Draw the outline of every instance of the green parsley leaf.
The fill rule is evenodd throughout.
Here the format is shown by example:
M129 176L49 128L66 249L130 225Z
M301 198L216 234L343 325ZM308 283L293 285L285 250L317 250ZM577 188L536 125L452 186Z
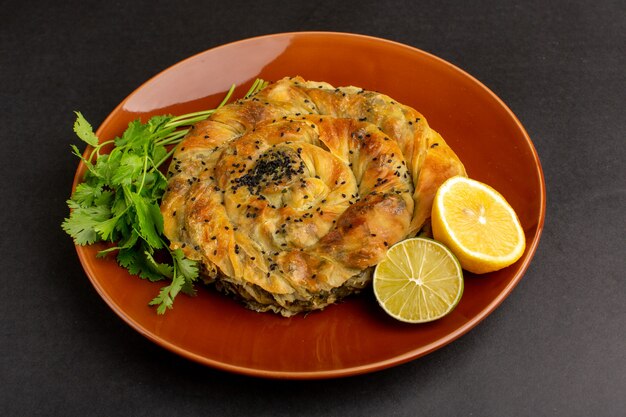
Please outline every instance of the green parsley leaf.
M185 278L185 280L193 282L198 278L199 272L197 262L191 260L184 257L184 254L181 249L176 249L172 255L176 266L181 275Z
M171 282L170 285L163 287L160 291L158 296L149 302L149 305L158 305L157 312L159 314L164 314L166 310L172 308L174 299L183 287L185 280L183 276L175 273Z
M81 207L88 207L94 205L95 201L102 196L103 189L101 184L92 185L84 182L77 185L76 189L72 195L72 201L76 203ZM104 205L102 204L95 204L98 205Z
M98 139L94 132L92 127L80 112L75 111L77 118L74 124L73 129L77 136L82 140L88 144L94 147L98 146Z
M110 219L110 211L108 207L102 206L95 206L93 207L78 207L74 208L69 217L65 219L62 225L63 230L67 232L74 240L77 245L82 245L91 244L103 239L98 236L96 228L102 223Z
M100 237L101 240L107 241L111 241L117 224L119 220L119 217L114 217L107 220L101 222L94 226L94 229Z
M184 283L181 288L184 293L192 296L196 294L196 291L194 285L199 276L198 262L185 258L181 249L176 249L172 254L174 264L179 272L184 278Z
M131 192L128 194L132 201L138 221L134 225L140 236L152 247L157 249L163 247L160 235L159 228L162 232L162 216L160 219L160 225L155 223L156 212L158 211L160 217L160 210L156 203L148 201L143 197L135 193Z
M169 276L164 275L160 269L154 267L153 263L155 263L153 259L149 260L146 256L147 251L141 243L130 248L120 249L117 256L117 260L120 265L121 266L129 270L130 274L137 275L143 279L147 279L153 282L166 279Z
M163 276L171 279L173 275L174 267L171 265L164 263L160 263L155 260L153 254L146 250L145 249L144 256L147 264L151 269L151 270Z
M144 166L144 160L147 156L143 158L133 153L124 153L121 157L119 165L112 174L111 179L111 183L116 186L121 185L128 185L137 180L142 173L142 169Z

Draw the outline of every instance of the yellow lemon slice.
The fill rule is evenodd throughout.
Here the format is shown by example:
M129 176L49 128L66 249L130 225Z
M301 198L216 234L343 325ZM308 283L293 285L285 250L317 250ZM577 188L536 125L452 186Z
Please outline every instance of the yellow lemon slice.
M434 238L449 247L459 260L463 268L473 273L485 273L501 269L514 263L522 256L525 248L525 236L519 220L515 212L503 196L491 187L478 181L459 176L450 178L441 185L435 196L432 211L432 229Z
M411 323L419 323L432 321L441 318L453 310L461 298L464 286L463 281L463 274L461 266L450 250L440 243L430 239L422 238L414 238L402 241L390 248L385 257L376 267L373 279L373 289L378 302L387 313L398 320Z

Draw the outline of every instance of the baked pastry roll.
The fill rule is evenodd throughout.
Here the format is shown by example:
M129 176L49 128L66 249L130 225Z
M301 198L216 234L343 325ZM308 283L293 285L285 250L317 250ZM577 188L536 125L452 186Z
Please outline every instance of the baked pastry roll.
M370 280L371 270L383 257L389 246L418 232L429 216L433 198L438 186L451 175L466 175L463 165L441 137L430 128L422 115L382 94L353 87L336 88L326 83L312 82L296 77L277 81L251 97L220 108L208 119L195 125L175 152L170 166L168 187L161 208L164 219L164 231L173 249L181 248L188 258L200 261L204 278L223 291L237 295L248 307L258 311L273 311L288 317L298 312L320 309L364 288Z

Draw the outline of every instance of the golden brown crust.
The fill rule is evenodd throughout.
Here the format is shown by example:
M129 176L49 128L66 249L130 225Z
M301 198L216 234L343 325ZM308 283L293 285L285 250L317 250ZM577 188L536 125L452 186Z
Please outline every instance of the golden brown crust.
M439 135L430 129L422 115L381 94L350 87L336 89L325 83L307 82L297 77L273 83L250 99L240 100L217 111L206 121L198 123L176 150L170 169L169 185L161 207L164 218L164 230L173 248L181 248L187 257L201 261L208 276L228 283L223 287L240 289L254 306L270 305L285 315L308 308L321 308L338 298L319 295L344 293L338 289L380 261L389 246L418 231L428 217L436 188L449 176L466 173L460 161Z

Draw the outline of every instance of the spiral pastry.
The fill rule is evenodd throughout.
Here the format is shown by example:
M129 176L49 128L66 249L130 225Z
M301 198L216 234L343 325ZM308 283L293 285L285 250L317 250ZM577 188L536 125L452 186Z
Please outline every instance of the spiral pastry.
M303 311L319 309L363 288L370 280L371 268L381 260L389 246L419 231L429 217L434 193L443 181L453 175L466 175L463 165L441 137L429 127L422 115L382 94L353 87L335 88L327 83L311 82L296 76L273 83L254 96L223 107L206 120L195 125L175 152L170 168L170 178L161 208L164 219L164 231L173 249L181 248L187 257L201 262L205 279L224 292L235 294L250 308L260 311L273 311L288 316Z

